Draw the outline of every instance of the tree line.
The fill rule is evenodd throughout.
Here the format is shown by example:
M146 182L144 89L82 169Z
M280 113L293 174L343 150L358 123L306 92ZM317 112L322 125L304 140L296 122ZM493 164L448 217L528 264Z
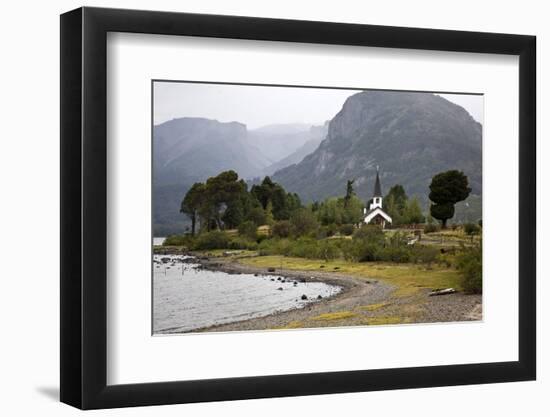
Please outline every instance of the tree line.
M245 235L252 235L258 226L269 225L277 232L283 235L292 233L298 236L306 235L319 227L324 227L334 231L334 226L353 226L362 223L364 216L364 204L357 196L354 189L354 180L348 180L344 197L331 197L321 202L315 202L304 206L296 193L287 192L283 187L266 176L260 184L255 184L248 191L248 184L234 171L230 170L209 178L204 182L194 183L181 202L180 212L188 216L191 221L191 233L193 237L197 232L230 229L238 229ZM448 220L454 216L454 204L467 198L470 192L467 176L455 169L435 175L431 180L429 198L431 202L429 210L429 219L436 218L445 227ZM392 218L394 227L405 224L421 224L427 221L417 197L409 198L403 186L397 183L391 187L383 200L383 208ZM352 229L342 234L352 234Z

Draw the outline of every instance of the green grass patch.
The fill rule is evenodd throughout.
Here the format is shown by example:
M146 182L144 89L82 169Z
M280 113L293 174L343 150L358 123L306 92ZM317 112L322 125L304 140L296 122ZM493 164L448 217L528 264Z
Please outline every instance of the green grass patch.
M394 295L400 297L413 295L422 289L447 288L451 287L461 290L460 279L460 274L457 270L438 266L426 267L422 265L407 263L396 264L380 262L356 262L341 260L333 260L330 264L330 270L338 266L338 273L348 274L356 277L368 279L378 279L397 287ZM321 265L326 265L325 261L272 255L257 257L244 258L239 261L260 268L266 268L275 265L284 269L308 271L319 271Z

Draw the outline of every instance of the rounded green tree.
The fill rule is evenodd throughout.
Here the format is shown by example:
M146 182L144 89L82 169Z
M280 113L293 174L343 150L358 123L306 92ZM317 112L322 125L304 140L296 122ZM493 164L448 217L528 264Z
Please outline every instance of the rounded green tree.
M471 189L469 186L467 177L463 172L456 170L445 171L434 176L429 187L430 189L429 198L432 203L430 207L430 212L432 216L442 222L442 227L445 228L448 220L454 216L454 205L459 202L464 200L469 196Z

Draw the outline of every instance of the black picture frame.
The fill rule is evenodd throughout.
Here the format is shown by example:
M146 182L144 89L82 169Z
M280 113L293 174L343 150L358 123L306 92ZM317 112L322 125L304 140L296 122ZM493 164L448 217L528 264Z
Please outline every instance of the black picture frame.
M536 376L536 67L536 38L532 36L303 21L146 11L93 8L85 7L63 14L61 20L61 310L61 401L82 409L89 409L276 397L533 380ZM519 59L519 257L519 361L505 362L265 376L107 386L107 275L106 270L107 216L107 180L106 42L108 32L120 32L328 44L516 55Z

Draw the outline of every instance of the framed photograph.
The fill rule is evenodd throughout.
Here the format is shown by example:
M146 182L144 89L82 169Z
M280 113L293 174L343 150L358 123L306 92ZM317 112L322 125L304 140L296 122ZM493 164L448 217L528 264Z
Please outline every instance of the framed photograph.
M82 409L106 408L533 380L536 376L536 246L535 37L530 36L226 16L93 8L81 8L61 15L61 401Z

